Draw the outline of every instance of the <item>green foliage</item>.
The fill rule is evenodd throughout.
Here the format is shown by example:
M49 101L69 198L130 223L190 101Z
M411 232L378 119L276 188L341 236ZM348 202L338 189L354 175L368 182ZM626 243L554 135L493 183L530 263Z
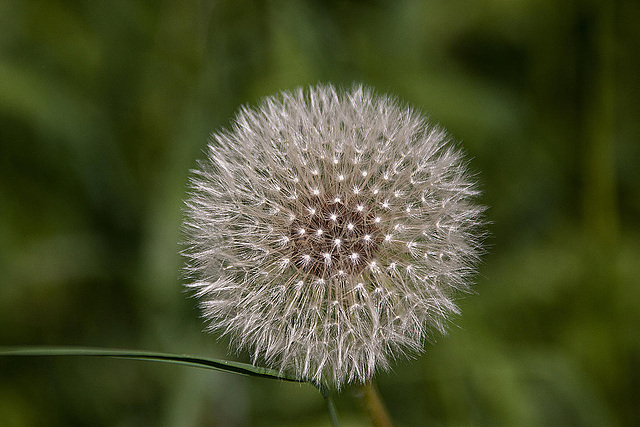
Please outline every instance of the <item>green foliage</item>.
M429 113L462 142L483 185L492 236L475 294L461 301L462 314L446 338L440 338L414 361L397 363L392 373L379 375L379 388L397 425L639 425L637 398L640 387L640 175L640 138L638 66L640 8L631 0L558 2L550 0L467 2L437 0L292 2L255 0L183 2L11 0L0 5L0 345L72 345L148 349L247 361L247 355L226 355L226 343L204 333L195 305L181 290L180 226L188 172L202 152L210 132L229 123L238 106L287 88L328 81L349 87L354 80L391 93ZM314 388L203 371L106 360L44 358L0 359L0 426L60 425L328 425L322 400ZM347 391L335 402L344 425L367 425L352 395Z
M277 371L244 363L183 355L135 350L102 349L79 347L43 347L35 346L22 348L18 347L0 348L0 356L10 357L25 356L56 357L64 356L113 358L175 364L192 367L263 378L301 383L305 381L286 375L282 375ZM324 389L320 389L324 398L328 395Z

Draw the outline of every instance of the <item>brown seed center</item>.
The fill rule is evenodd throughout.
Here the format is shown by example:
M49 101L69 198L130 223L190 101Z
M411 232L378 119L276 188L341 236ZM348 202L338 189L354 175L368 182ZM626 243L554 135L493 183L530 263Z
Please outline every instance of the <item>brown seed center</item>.
M364 203L357 199L343 200L338 196L328 197L326 196L302 203L303 211L290 225L289 244L292 251L292 260L295 266L305 272L322 279L337 276L357 275L365 268L375 254L381 241L379 226L375 214L367 209Z

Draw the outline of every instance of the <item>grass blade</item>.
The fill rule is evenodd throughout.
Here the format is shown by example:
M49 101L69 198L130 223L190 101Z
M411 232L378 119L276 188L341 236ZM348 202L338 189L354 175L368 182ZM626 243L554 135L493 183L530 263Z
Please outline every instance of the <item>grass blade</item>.
M73 347L0 347L0 356L67 356L102 357L170 363L186 366L220 371L255 377L302 383L306 381L290 376L281 374L275 370L259 367L244 363L174 354L131 350Z

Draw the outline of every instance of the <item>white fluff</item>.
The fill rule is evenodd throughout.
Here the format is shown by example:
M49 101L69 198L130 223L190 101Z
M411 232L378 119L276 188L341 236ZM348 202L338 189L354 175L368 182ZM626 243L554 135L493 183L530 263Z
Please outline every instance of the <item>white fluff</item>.
M434 331L445 333L448 315L458 312L454 300L457 291L466 291L480 252L482 207L475 204L477 190L458 151L450 147L444 130L428 124L423 116L389 98L377 96L360 86L344 93L327 84L264 99L257 109L241 108L232 129L219 131L210 140L207 159L193 173L186 222L189 285L200 304L209 329L229 335L237 348L250 350L253 360L304 379L340 388L345 383L367 381L379 367L385 369L396 356L423 351L424 340Z

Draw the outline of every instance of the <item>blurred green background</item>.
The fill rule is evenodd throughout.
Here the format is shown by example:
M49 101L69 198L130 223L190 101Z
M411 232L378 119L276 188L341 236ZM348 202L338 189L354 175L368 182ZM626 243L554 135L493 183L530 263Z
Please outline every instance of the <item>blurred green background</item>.
M398 426L441 425L640 425L640 70L640 3L636 1L541 0L427 1L104 1L0 0L0 345L77 345L143 349L247 360L246 355L227 354L226 342L204 333L195 304L181 289L180 226L188 173L203 152L210 132L229 124L237 107L284 89L326 81L349 88L356 81L393 94L431 115L462 142L482 183L492 237L478 277L477 292L460 300L463 315L454 320L449 337L441 337L414 360L397 362L392 373L379 374L377 383ZM116 360L33 358L0 358L0 426L164 426L329 425L321 397L312 387L177 367ZM354 391L348 388L336 401L343 425L368 425Z

